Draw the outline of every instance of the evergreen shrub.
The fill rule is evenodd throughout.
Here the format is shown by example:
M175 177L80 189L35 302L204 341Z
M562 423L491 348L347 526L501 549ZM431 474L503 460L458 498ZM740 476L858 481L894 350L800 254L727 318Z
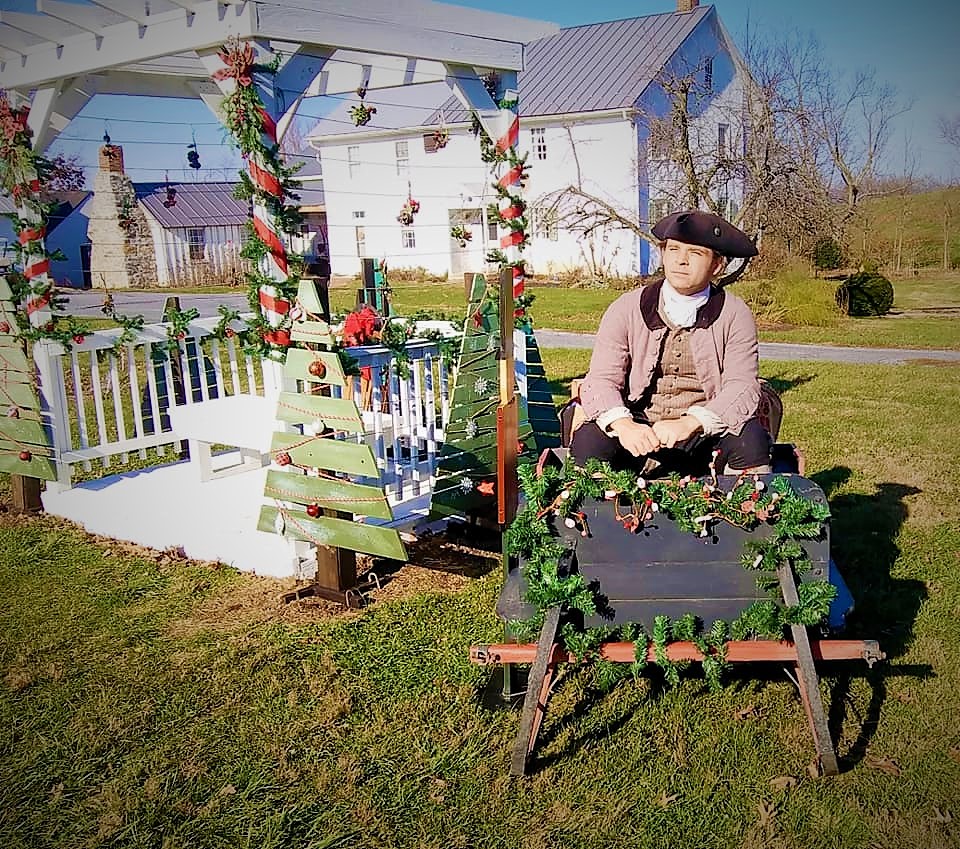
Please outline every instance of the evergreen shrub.
M886 315L892 306L894 298L894 290L889 280L877 272L864 270L856 273L845 279L836 291L836 300L842 311L851 316L861 317Z

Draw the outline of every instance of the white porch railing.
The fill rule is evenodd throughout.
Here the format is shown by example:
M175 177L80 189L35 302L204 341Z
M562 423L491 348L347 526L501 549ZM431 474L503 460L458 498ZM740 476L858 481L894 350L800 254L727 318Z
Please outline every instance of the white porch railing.
M60 344L41 340L34 347L45 420L51 437L58 481L50 486L68 489L76 480L102 476L107 469L125 470L179 457L184 436L172 429L167 412L170 405L195 404L240 393L271 398L279 392L275 369L244 353L235 337L221 341L212 335L218 318L194 320L179 344L179 369L165 355L155 360L150 353L166 350L166 324L146 325L117 357L109 353L121 332L117 328L93 332L68 352ZM362 412L366 433L346 437L371 444L389 502L396 504L430 492L449 409L453 384L434 343L412 341L406 346L411 359L409 377L398 378L390 350L378 345L350 349L360 366L372 368L372 404ZM354 377L353 398L361 399L360 377Z

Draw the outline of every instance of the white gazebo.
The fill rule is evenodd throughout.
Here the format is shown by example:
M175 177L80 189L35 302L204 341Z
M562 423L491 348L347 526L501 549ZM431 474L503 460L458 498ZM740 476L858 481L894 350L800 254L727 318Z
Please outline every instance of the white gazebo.
M0 11L0 84L15 105L30 104L29 122L36 151L44 151L96 93L201 98L222 121L221 101L238 83L227 74L218 52L229 40L252 46L258 64L275 64L276 72L252 77L277 141L282 137L305 98L445 81L466 107L475 112L489 137L504 148L517 145L516 77L523 66L523 43L557 32L557 25L423 0L137 0L95 0L85 4L47 0L36 0L36 13ZM48 487L47 508L88 525L91 530L160 547L183 544L176 531L138 530L130 515L149 512L159 493L143 486L129 497L147 500L138 505L121 494L124 479L113 482L111 516L93 506L105 487L76 495L70 488L70 464L109 458L110 451L96 452L94 442L81 433L85 454L74 450L62 378L56 376L65 355L51 342L39 342L35 347L45 418L52 440L61 483ZM234 502L249 498L251 510L262 501L262 474L246 474L219 503L209 492L193 499L204 511L219 510L202 521L221 530L248 521ZM28 311L34 324L43 324L50 315L42 294L49 280L41 269L30 280L36 299ZM219 558L247 569L242 539L229 551L189 550L187 555ZM268 324L285 313L268 286L261 287L261 305ZM506 257L517 265L516 229L502 228L502 243ZM152 444L137 418L138 437L116 447L115 454ZM255 203L253 213L269 231L280 232L268 209ZM280 267L268 257L260 272L274 280L284 279L285 261ZM523 293L522 271L514 269L514 295ZM180 507L190 516L189 498L180 488ZM292 575L296 569L283 566L260 571ZM485 85L491 73L497 82L494 98ZM521 190L509 171L500 181ZM270 384L271 363L264 361L264 383ZM507 204L504 219L521 215ZM259 165L251 156L251 177ZM29 222L30 214L24 207L20 216ZM279 384L279 372L273 368L273 382ZM96 527L86 520L96 514Z

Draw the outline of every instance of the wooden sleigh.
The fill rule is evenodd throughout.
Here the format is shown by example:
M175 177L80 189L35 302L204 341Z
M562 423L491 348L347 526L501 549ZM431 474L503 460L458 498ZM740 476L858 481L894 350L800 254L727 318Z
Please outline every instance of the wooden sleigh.
M769 597L756 585L755 574L743 569L740 559L744 541L751 533L762 536L771 529L761 526L753 533L725 525L721 532L704 540L678 529L672 521L661 518L635 535L626 533L607 503L583 504L590 532L585 539L578 530L558 526L558 534L573 552L569 568L579 571L588 583L596 582L607 603L602 615L578 619L582 627L641 624L647 634L653 633L653 618L663 614L674 619L689 612L708 624L718 618L730 622L757 599ZM876 641L827 638L808 627L793 625L788 640L751 640L727 642L728 663L773 663L783 665L798 688L812 734L821 774L836 775L840 770L820 691L819 669L825 662L863 660L870 666L884 657ZM577 660L557 643L557 632L568 612L556 606L548 611L537 644L474 645L471 649L471 661L483 665L504 665L504 696L509 696L511 664L530 664L519 729L510 760L510 773L519 776L527 774L559 664ZM838 582L842 589L831 611L831 624L840 625L851 603L830 556L829 529L820 540L804 541L810 567L800 580ZM802 476L803 456L790 444L775 444L774 471L787 474L795 492L825 504L827 499L816 483ZM526 619L535 611L523 601L522 564L510 563L496 610L504 621ZM760 409L761 420L776 441L782 414L780 399L769 385L764 386ZM629 641L603 644L600 656L612 662L633 663L636 646ZM693 642L669 642L666 653L671 661L702 662L703 655ZM798 604L797 581L789 564L783 564L776 574L785 604ZM560 412L565 441L568 445L572 412L569 404ZM562 458L565 448L544 452L541 463ZM655 648L648 647L647 660L656 661Z

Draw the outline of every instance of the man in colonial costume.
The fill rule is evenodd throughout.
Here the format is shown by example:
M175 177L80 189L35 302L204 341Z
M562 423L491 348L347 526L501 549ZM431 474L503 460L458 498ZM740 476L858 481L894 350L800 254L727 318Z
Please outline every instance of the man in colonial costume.
M743 232L715 214L689 210L664 217L651 230L660 242L665 279L625 294L608 307L600 323L589 371L580 387L580 402L585 421L573 434L570 451L579 464L592 457L646 473L658 470L704 473L715 448L720 451L718 471L770 472L770 437L756 416L760 396L757 329L752 313L740 298L715 284L730 258L756 256L757 248Z

